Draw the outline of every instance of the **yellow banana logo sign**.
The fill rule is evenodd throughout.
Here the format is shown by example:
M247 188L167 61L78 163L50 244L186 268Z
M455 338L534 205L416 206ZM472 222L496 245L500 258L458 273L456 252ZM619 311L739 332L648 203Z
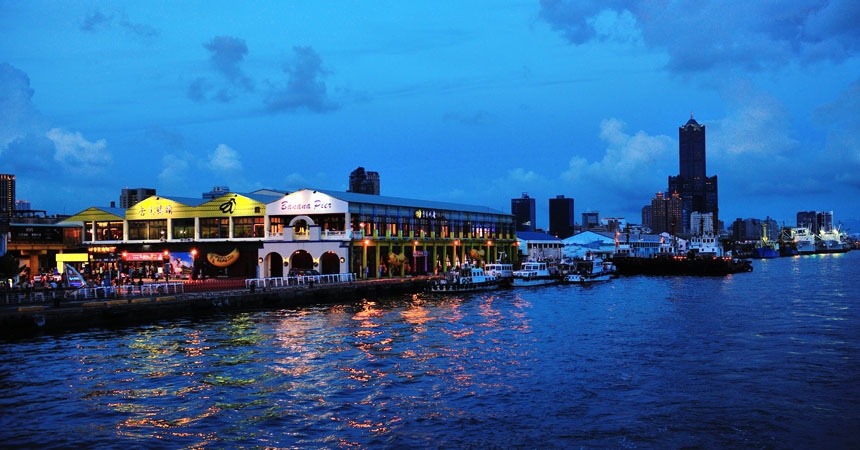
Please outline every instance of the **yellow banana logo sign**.
M214 253L207 253L207 260L213 265L217 267L227 267L235 263L238 258L240 253L239 253L238 249L235 249L226 255L222 255Z

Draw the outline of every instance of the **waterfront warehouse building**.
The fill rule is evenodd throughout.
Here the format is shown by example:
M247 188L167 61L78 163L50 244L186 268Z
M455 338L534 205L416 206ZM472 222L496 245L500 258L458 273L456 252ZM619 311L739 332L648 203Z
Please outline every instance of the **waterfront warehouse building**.
M321 273L356 273L360 278L399 277L444 271L466 262L478 264L488 261L513 261L517 256L513 216L487 207L335 191L303 189L286 195L269 190L249 194L229 193L213 199L152 196L127 209L91 207L66 220L83 226L85 245L101 248L116 256L115 265L125 271L159 267L175 273L177 265L186 267L191 276L256 277L275 277L315 270Z

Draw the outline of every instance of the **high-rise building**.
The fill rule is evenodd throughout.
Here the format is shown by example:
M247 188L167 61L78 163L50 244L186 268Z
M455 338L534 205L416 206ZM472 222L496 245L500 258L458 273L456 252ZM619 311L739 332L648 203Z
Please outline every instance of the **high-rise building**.
M641 223L643 227L651 229L652 225L652 207L649 203L649 205L644 205L641 211Z
M359 167L350 173L349 178L349 188L348 192L376 195L380 195L380 178L378 172L369 171L365 171L364 167Z
M564 239L572 235L574 223L574 198L565 198L564 195L557 195L556 198L549 199L549 226L550 234L562 239Z
M0 215L8 219L13 213L16 199L15 198L15 175L9 174L0 174Z
M813 234L818 234L819 232L817 213L816 211L802 211L797 213L796 218L796 226L808 228Z
M582 221L581 228L584 230L588 230L600 227L600 222L599 211L590 211L588 212L582 212Z
M692 212L690 221L691 223L690 234L697 236L700 236L706 234L714 234L714 230L713 213L708 213Z
M16 200L15 203L15 211L30 211L31 209L31 204L29 201L25 200Z
M8 231L8 227L12 217L15 203L15 175L9 174L0 174L0 239L4 239L4 245L5 243L5 235Z
M120 198L120 208L127 209L132 207L139 202L153 195L156 195L156 190L149 188L136 188L132 189L126 188L122 190Z
M706 164L705 126L700 124L693 119L691 114L690 120L683 126L679 127L679 176L669 176L668 192L677 192L683 200L683 223L678 226L678 233L690 229L690 217L693 212L712 213L714 223L718 223L718 201L717 176L707 177Z
M780 228L778 224L774 219L768 217L764 220L753 218L743 219L739 218L734 221L732 225L732 238L736 241L758 241L764 237L771 241L778 241L780 234Z
M651 202L652 214L651 227L652 233L658 234L665 232L676 234L681 233L683 221L683 200L677 192L674 193L670 196L665 196L659 191Z
M516 226L516 231L535 231L536 227L535 214L535 199L529 197L527 193L523 192L521 198L516 198L511 200L511 214L515 216Z
M833 230L833 211L824 211L816 214L816 220L818 227L819 232L828 232Z

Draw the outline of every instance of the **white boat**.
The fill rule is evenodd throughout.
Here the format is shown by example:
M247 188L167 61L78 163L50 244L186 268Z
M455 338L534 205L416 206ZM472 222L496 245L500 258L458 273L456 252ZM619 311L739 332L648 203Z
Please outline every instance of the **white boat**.
M819 233L818 240L816 243L816 253L839 253L848 251L849 249L843 241L842 234L836 229Z
M613 264L598 257L594 257L587 255L585 260L575 260L569 263L570 272L566 274L563 279L564 283L587 284L592 282L605 281L609 281L615 274L615 269Z
M813 254L816 252L815 237L807 227L799 227L795 229L795 241L798 253L799 254Z
M511 264L494 263L484 264L484 271L487 275L491 275L503 279L509 279L513 277L513 269Z
M716 236L710 234L706 234L701 236L692 236L690 240L690 250L701 256L717 257L719 258L725 256L723 248Z
M432 281L426 288L426 292L435 293L469 292L486 290L498 288L502 282L501 278L491 275L486 275L483 269L466 266L456 271L449 272L441 279Z
M560 277L555 267L551 267L545 262L524 262L521 269L513 272L512 286L517 287L533 286L553 284L559 281Z

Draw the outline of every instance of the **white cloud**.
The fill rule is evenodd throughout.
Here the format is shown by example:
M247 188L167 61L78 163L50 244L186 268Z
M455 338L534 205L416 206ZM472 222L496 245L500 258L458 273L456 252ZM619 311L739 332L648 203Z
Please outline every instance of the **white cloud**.
M242 165L239 159L239 155L235 150L224 144L219 144L215 151L209 154L209 168L216 171L223 172L242 170Z
M54 159L72 169L81 171L97 170L112 163L112 156L107 150L107 142L103 139L93 142L87 141L80 132L68 132L59 128L53 128L45 134L53 143L56 149Z
M169 189L177 189L185 187L188 181L188 177L191 157L191 155L186 153L178 154L167 154L162 157L162 171L158 176L159 184L162 188L166 187Z
M562 173L562 179L574 184L577 189L585 190L598 188L608 195L629 201L631 196L636 196L638 202L644 202L652 192L662 189L666 186L667 176L673 172L673 167L676 163L673 140L665 135L650 136L642 130L631 136L624 131L626 125L623 121L614 118L602 120L600 138L608 145L602 160L590 162L579 156L573 156L570 160L567 170Z

